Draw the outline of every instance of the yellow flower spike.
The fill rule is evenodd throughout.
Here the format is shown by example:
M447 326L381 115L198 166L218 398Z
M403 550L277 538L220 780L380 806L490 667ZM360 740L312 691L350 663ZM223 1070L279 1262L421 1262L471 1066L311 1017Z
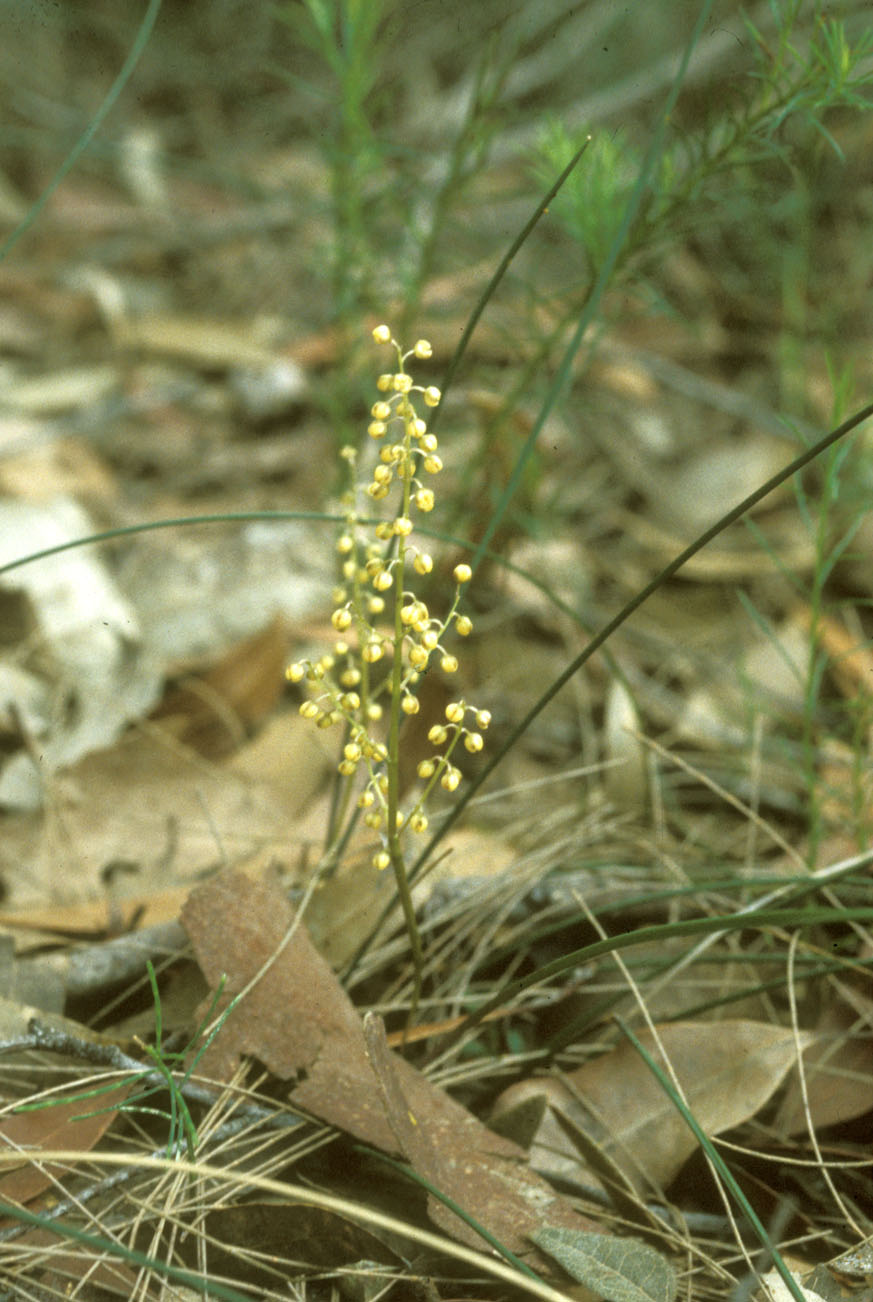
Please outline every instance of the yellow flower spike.
M459 661L441 642L452 624L462 637L472 632L472 620L457 614L460 593L456 591L448 618L430 616L427 605L409 590L410 579L434 573L434 558L412 542L414 512L429 513L435 508L435 492L421 482L444 468L436 436L428 430L426 409L438 407L443 397L438 386L417 384L406 370L408 359L427 360L434 354L430 342L420 338L409 351L402 349L384 322L373 329L374 342L391 345L396 369L377 376L377 394L363 423L376 446L367 463L373 472L355 483L360 458L350 446L341 451L351 468L349 488L341 498L340 532L335 544L342 580L331 601L331 623L337 635L353 629L348 642L341 637L331 653L313 665L308 661L295 662L286 669L288 681L322 682L299 710L319 727L344 726L337 768L348 781L342 796L343 815L356 800L364 824L382 837L371 858L377 870L393 867L410 941L415 975L411 1008L418 1006L424 969L422 948L405 867L403 837L429 828L423 795L405 815L401 812L399 780L403 719L422 713L416 687L434 656L448 674L457 670ZM428 736L433 747L447 749L418 764L418 774L428 794L437 781L450 793L461 783L461 772L449 759L459 740L471 752L481 751L489 715L457 700L446 711L447 722L431 726ZM378 520L366 520L361 501L381 502L391 493L397 495ZM458 586L473 577L470 565L458 565L453 576ZM467 713L476 717L477 732L463 727ZM371 672L369 666L385 659L388 669ZM356 774L361 778L355 792L351 790ZM372 726L385 714L383 728Z

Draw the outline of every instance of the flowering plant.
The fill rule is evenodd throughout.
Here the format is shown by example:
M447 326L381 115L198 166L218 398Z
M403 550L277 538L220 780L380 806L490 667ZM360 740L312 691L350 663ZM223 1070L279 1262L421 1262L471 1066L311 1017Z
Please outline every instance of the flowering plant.
M401 724L420 710L417 688L434 661L447 676L458 672L459 658L444 645L449 630L463 638L472 633L472 620L458 610L464 585L473 577L469 564L454 566L455 595L446 616L435 616L411 587L415 576L427 576L434 568L433 556L414 540L413 513L429 514L435 507L435 493L429 482L443 469L437 441L415 403L433 409L440 403L440 389L415 384L405 366L410 358L427 359L433 354L430 343L421 339L405 353L384 324L372 331L375 342L393 347L398 368L378 376L380 398L372 405L367 433L379 452L364 482L359 481L359 451L347 445L340 453L349 466L351 485L343 499L344 523L336 544L342 581L335 591L331 623L339 637L331 651L315 661L301 660L288 665L286 677L309 688L299 712L320 727L342 726L344 733L338 771L345 782L336 826L343 827L353 798L367 826L379 834L379 847L371 860L376 870L393 869L412 949L415 972L414 1008L420 993L422 961L421 944L412 903L404 851L407 832L422 834L428 829L427 805L437 786L453 793L462 779L453 757L459 744L472 754L481 751L491 714L458 698L445 707L445 721L434 724L427 735L435 753L419 763L417 771L422 784L404 810L400 804ZM360 495L376 503L392 498L392 509L375 521L360 514Z

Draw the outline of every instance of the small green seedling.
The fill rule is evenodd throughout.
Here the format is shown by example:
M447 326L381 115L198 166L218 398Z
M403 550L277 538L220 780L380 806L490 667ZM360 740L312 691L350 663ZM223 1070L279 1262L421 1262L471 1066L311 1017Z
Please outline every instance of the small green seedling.
M197 1065L239 1000L233 1000L206 1036L206 1029L221 997L225 982L223 975L205 1015L185 1048L179 1051L167 1051L163 1044L163 1023L160 993L153 965L149 959L147 968L155 1009L155 1044L151 1045L137 1041L149 1060L142 1070L122 1073L119 1079L75 1093L42 1099L16 1107L15 1112L39 1111L49 1107L88 1101L143 1082L143 1088L133 1094L128 1094L120 1103L77 1115L71 1120L78 1121L116 1111L161 1117L169 1121L169 1133L166 1148L167 1160L184 1153L188 1161L194 1162L198 1145L198 1134L185 1097L185 1092ZM169 1095L169 1109L144 1106L147 1100L164 1091ZM186 1068L185 1061L193 1054Z

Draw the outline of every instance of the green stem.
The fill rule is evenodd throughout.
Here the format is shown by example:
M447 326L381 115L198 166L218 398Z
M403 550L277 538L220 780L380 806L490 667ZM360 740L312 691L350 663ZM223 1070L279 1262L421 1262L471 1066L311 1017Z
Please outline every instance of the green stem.
M399 537L394 572L394 617L393 660L391 677L387 772L388 779L387 808L387 828L388 850L412 952L413 968L413 992L409 1012L409 1022L414 1018L420 1002L423 974L423 953L401 841L402 828L398 826L399 802L399 740L402 710L403 684L403 646L405 631L401 616L405 585L406 553L404 539ZM403 518L409 519L412 475L411 463L412 423L416 416L407 399L404 406L405 446L407 471L404 475L401 514Z

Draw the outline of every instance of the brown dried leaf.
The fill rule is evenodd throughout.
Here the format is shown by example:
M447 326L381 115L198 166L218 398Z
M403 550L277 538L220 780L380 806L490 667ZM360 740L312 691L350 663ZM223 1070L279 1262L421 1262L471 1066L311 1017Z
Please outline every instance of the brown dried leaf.
M873 1044L867 1027L859 1026L857 1014L844 1004L833 1004L825 1010L816 1028L818 1039L804 1054L804 1067L809 1114L816 1129L854 1119L873 1108ZM775 1125L785 1136L808 1129L799 1076L795 1071L789 1081Z
M79 1099L56 1103L36 1111L9 1113L0 1119L0 1147L5 1150L24 1150L21 1165L6 1169L6 1173L0 1179L0 1201L24 1206L68 1175L68 1168L39 1162L39 1150L91 1151L115 1119L118 1107L130 1091L128 1086L120 1086L111 1097L115 1106L92 1116L84 1115L105 1106L105 1099Z
M529 1237L543 1226L582 1230L582 1219L519 1160L521 1153L514 1144L494 1134L429 1083L388 1048L383 1021L370 1013L363 1022L368 1050L389 1123L397 1139L397 1144L418 1175L471 1214L473 1218L513 1252L530 1254ZM483 1245L482 1237L437 1197L428 1195L428 1213L436 1225L460 1241L480 1250Z
M9 888L8 910L17 913L52 902L50 913L95 900L95 929L107 928L113 905L117 907L119 926L129 925L134 910L151 896L197 878L226 852L237 862L256 851L284 862L289 852L288 814L283 792L271 785L257 783L202 760L157 729L129 733L111 748L90 754L52 783L46 817L39 821L23 816L5 818L0 846L0 871ZM180 904L168 898L155 913L146 903L144 923L176 915ZM137 871L119 874L108 892L103 869L112 864L135 864ZM81 927L90 929L87 913L80 918Z
M697 1146L697 1140L632 1045L626 1041L559 1080L535 1080L512 1087L501 1095L495 1110L497 1114L531 1094L546 1094L553 1109L564 1111L578 1127L584 1128L639 1189L642 1181L661 1189L668 1184ZM717 1135L749 1119L768 1101L796 1060L796 1048L792 1030L755 1021L727 1020L709 1023L685 1022L660 1027L658 1034L697 1120L708 1135ZM547 1116L530 1153L535 1169L566 1176L573 1161L581 1169L575 1150L556 1120ZM643 1030L638 1038L658 1062L661 1057L650 1031ZM799 1036L802 1048L816 1038L806 1031Z
M211 1238L209 1264L211 1276L232 1275L235 1283L254 1282L269 1283L275 1277L272 1263L283 1260L305 1262L309 1269L331 1270L365 1260L397 1262L397 1258L382 1237L331 1211L291 1202L251 1201L240 1205L213 1208L206 1215L206 1231ZM244 1252L251 1267L245 1275L240 1274L240 1255ZM258 1254L270 1262L261 1273L252 1259Z
M181 918L192 941L199 964L213 989L226 973L223 1007L274 956L274 961L221 1029L200 1064L203 1073L226 1081L234 1074L242 1054L252 1054L279 1078L297 1080L289 1098L295 1106L389 1153L403 1153L423 1177L455 1200L514 1252L530 1253L529 1235L542 1226L588 1229L592 1226L525 1165L521 1148L494 1133L386 1046L382 1024L370 1029L370 1053L358 1013L300 924L294 930L291 909L278 888L231 873L212 879L192 892ZM481 1248L482 1239L440 1204L434 1206L434 1219L455 1237Z
M283 620L277 616L263 629L226 650L218 661L202 671L188 674L169 691L153 713L152 718L173 721L175 734L187 745L208 758L219 758L238 748L252 728L263 722L277 704L282 686L287 647L287 636Z

